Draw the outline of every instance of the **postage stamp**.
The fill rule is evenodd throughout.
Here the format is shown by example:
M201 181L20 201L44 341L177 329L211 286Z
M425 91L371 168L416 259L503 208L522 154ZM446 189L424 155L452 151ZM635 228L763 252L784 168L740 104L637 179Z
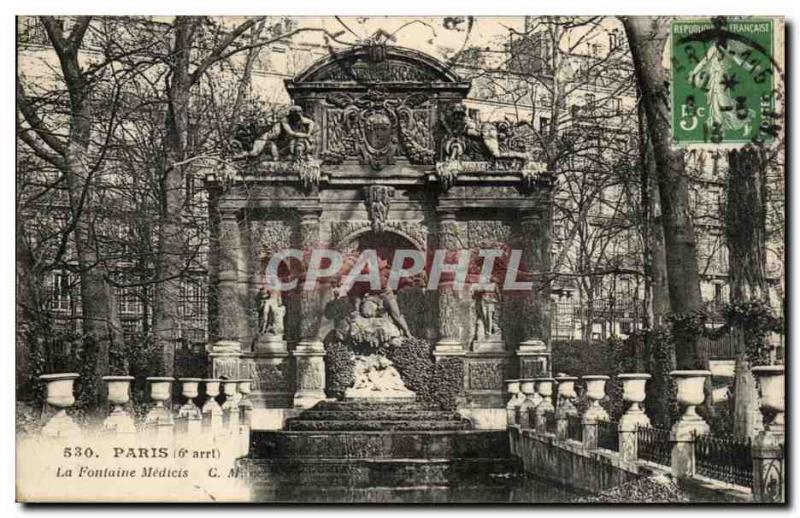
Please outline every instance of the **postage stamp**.
M776 70L773 20L763 19L729 20L720 17L711 19L675 20L671 24L672 120L674 144L680 147L702 145L740 146L748 143L763 145L774 141L778 132L774 83Z

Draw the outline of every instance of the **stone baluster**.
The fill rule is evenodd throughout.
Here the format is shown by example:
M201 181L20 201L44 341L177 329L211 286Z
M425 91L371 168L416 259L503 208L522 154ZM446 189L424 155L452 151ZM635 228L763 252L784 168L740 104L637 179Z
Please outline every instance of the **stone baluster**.
M239 402L240 428L240 444L239 449L241 457L245 457L249 454L251 422L253 406L249 398L251 391L252 379L239 380L238 387L238 391L241 397Z
M171 389L174 378L170 377L148 377L146 380L150 389L150 398L155 403L148 413L145 418L145 428L156 432L156 436L161 440L172 440L174 429L174 420L171 411L165 406L165 402L171 398L172 393Z
M532 427L533 423L533 412L542 400L541 396L535 391L535 382L533 378L520 379L520 390L525 397L523 401L518 408L517 417L517 422L522 429L527 429Z
M618 428L619 438L619 451L623 460L636 461L638 456L637 428L650 426L650 420L639 405L645 401L646 395L645 389L647 380L651 379L651 375L644 373L624 373L617 376L623 383L623 400L631 404L620 419Z
M179 434L185 434L191 437L196 437L201 434L202 424L202 414L200 408L195 404L194 399L198 397L199 382L203 381L199 378L179 378L182 390L182 395L186 400L184 404L179 408L177 415L176 430Z
M133 380L133 376L123 376L105 376L101 379L106 383L108 392L108 400L112 408L110 414L103 422L103 427L106 431L119 434L132 434L136 432L135 422L131 415L124 409L124 405L130 401L130 385Z
M583 447L586 449L597 449L598 445L598 436L597 423L600 421L610 421L609 416L605 409L600 405L600 401L605 397L605 385L610 376L602 375L590 375L581 377L586 385L586 396L590 401L589 405L582 418L583 436Z
M555 415L556 421L556 435L559 440L566 440L568 433L568 418L571 416L577 416L578 412L572 401L577 397L575 390L575 383L578 379L577 377L565 376L557 376L556 380L558 384L557 389L557 403Z
M39 379L46 384L46 400L49 405L56 409L56 413L51 417L42 429L42 435L51 438L62 437L69 438L79 436L80 428L67 413L67 409L73 406L75 402L74 392L74 381L79 378L79 374L75 373L42 374Z
M785 367L781 365L753 367L752 371L758 382L760 401L760 408L764 416L765 428L757 434L752 446L753 468L753 498L755 502L770 503L785 503L786 476L785 465ZM774 416L771 422L767 423L767 419L770 415Z
M319 335L323 309L323 302L319 289L313 290L301 290L300 299L300 341L293 352L296 365L296 381L297 385L294 397L294 407L299 408L310 408L320 401L325 399L325 354L324 345ZM316 209L302 209L300 213L300 236L303 249L309 251L319 246L320 238L320 211Z
M519 406L522 404L525 398L520 389L520 379L507 379L505 381L510 398L506 405L507 423L508 426L512 426L517 424L517 414Z
M677 399L683 410L681 417L673 426L670 431L670 441L672 445L671 458L672 474L677 478L690 478L694 476L695 470L694 439L696 435L701 435L709 433L710 427L696 411L696 407L705 401L704 387L705 379L711 375L710 371L704 370L677 370L669 373L677 383Z
M536 407L534 411L534 420L533 424L535 429L538 433L545 433L547 426L546 419L548 418L547 413L554 412L555 408L552 400L554 379L550 378L544 377L535 379L535 389L538 395L542 398L540 402Z
M221 379L210 378L204 380L207 399L202 408L202 427L206 438L212 442L222 434L223 426L223 415L222 408L216 400L220 392Z

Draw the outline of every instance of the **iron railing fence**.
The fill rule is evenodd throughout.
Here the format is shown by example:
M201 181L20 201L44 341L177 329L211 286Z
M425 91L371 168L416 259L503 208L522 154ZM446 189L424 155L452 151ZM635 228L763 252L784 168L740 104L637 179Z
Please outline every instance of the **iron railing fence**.
M717 480L746 487L752 487L753 475L752 446L750 440L742 441L729 436L695 435L694 446L695 453L696 473Z
M570 439L581 442L583 441L583 429L581 417L576 415L570 415L567 419L567 438Z
M640 427L637 427L637 442L638 458L665 466L671 466L671 446L668 430L655 427Z
M597 429L598 447L601 448L617 452L619 451L619 445L618 424L614 422L600 421L597 424Z

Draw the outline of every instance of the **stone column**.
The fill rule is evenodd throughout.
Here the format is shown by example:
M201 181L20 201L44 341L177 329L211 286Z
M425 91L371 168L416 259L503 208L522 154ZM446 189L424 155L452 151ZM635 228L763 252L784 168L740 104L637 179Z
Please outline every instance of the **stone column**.
M556 435L559 440L566 440L568 433L568 418L571 416L577 416L578 412L572 401L578 396L575 391L574 384L578 379L577 377L562 376L555 378L558 384L557 389L557 396L558 394L555 416L557 422L556 427Z
M706 378L711 375L710 371L702 370L684 370L669 372L671 376L677 381L678 390L677 397L678 401L683 408L683 412L678 422L674 424L670 431L670 440L672 444L671 459L672 474L677 478L690 478L694 476L695 470L694 440L695 436L709 433L710 427L696 411L696 407L703 404L705 398L704 385Z
M546 274L550 272L550 215L549 208L543 207L537 210L524 211L521 215L520 225L522 248L522 257L521 268L533 274L533 290L523 299L523 310L520 315L523 319L524 339L520 344L517 352L520 364L520 375L526 377L551 376L550 356L548 344L549 340L550 323L549 278Z
M307 291L300 289L300 341L293 352L296 368L296 391L294 397L294 406L298 408L310 408L320 401L325 399L325 357L324 345L320 336L320 330L323 307L322 294L317 290ZM302 249L310 250L318 246L320 241L320 211L316 209L309 209L300 211L300 234Z
M774 415L772 422L766 424L765 429L758 433L753 443L752 449L753 465L753 498L755 502L766 503L785 503L785 495L786 477L784 448L785 442L785 379L784 366L775 366L753 367L753 373L758 380L760 396L760 406L766 422L767 415Z
M212 363L211 376L219 376L238 377L238 365L241 354L241 338L247 313L246 298L241 295L239 276L245 274L242 264L243 260L243 251L237 213L233 211L220 212L218 246L219 264L217 290L217 312L218 339L211 347L210 356Z
M623 399L631 404L620 420L618 428L619 438L619 452L623 459L629 461L636 461L638 457L638 447L637 428L650 426L650 420L640 405L646 398L645 387L647 380L651 378L650 374L640 373L627 373L618 375L618 379L623 381Z
M609 377L604 375L591 375L582 377L586 384L586 394L590 402L589 406L585 412L582 419L583 433L583 447L590 450L597 449L598 445L598 436L597 425L598 421L609 421L609 416L605 409L599 403L605 395L605 384Z
M464 344L461 340L462 323L461 304L459 293L453 289L452 274L448 277L443 275L437 288L438 314L438 328L439 338L435 345L434 355L438 358L444 356L461 356L465 354ZM462 244L459 238L459 230L454 210L439 210L439 231L438 246L440 250L451 250L456 251L462 249Z

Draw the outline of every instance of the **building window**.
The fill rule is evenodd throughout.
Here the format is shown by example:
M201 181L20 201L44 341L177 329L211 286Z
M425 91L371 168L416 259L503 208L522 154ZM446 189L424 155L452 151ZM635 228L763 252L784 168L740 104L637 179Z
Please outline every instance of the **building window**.
M633 330L633 322L629 321L621 321L620 324L620 330L621 334L629 335L632 334Z
M52 272L51 283L52 283L51 300L51 308L55 311L70 311L71 307L71 295L70 276L68 272L61 270Z
M717 305L718 304L722 303L722 288L723 288L722 284L716 283L718 284L714 284L714 301Z

